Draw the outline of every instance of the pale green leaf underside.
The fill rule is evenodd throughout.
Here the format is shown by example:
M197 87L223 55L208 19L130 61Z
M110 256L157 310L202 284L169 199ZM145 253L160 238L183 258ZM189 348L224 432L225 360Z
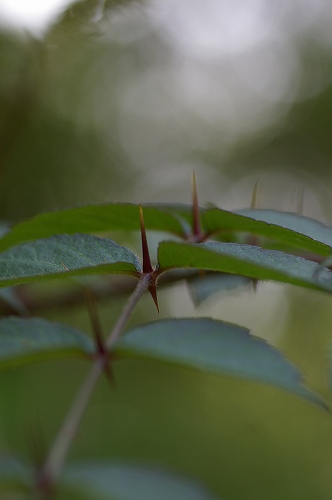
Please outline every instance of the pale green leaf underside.
M246 232L275 240L303 251L307 251L324 256L330 255L332 251L332 229L318 221L305 217L299 215L275 211L261 210L244 210L237 212L230 212L215 208L204 211L202 217L203 226L207 230L212 232L222 228L233 231Z
M240 288L242 289L250 285L251 280L243 276L234 274L218 273L212 273L214 274L209 274L192 279L187 283L188 285L189 291L195 305L198 306L211 297L224 292L232 292Z
M75 276L99 273L119 273L135 275L141 270L139 259L132 251L119 245L111 240L83 234L74 234L72 235L60 235L19 245L0 254L0 286L3 287L45 278Z
M65 469L63 477L62 484L70 486L91 495L91 498L110 500L171 500L217 500L206 489L193 480L185 478L177 474L168 472L162 470L140 465L132 465L120 463L91 463L85 464L84 463L74 466L69 466Z
M274 212L278 215L273 218L269 215L265 217L264 213L273 211L250 210L239 213L231 212L217 208L205 209L200 209L203 230L210 232L218 232L222 230L251 233L279 241L292 247L326 256L330 255L332 242L332 229L315 220L293 214L285 214L281 212ZM85 206L39 214L30 219L14 225L8 233L0 239L0 250L4 250L10 247L26 241L48 237L56 234L93 233L118 230L125 231L135 231L140 229L138 205L125 203L112 203L108 204ZM148 230L166 231L180 236L185 234L192 225L192 206L182 204L143 204L145 224Z
M279 211L268 209L244 209L236 212L247 217L270 224L276 225L296 232L304 234L316 241L332 247L332 228L316 220L293 213Z
M8 317L0 320L0 369L52 358L73 357L84 357L92 355L95 350L93 342L89 337L69 326L37 318L27 319L28 318Z
M290 363L286 360L280 352L268 345L265 341L251 335L247 329L239 326L207 318L164 319L131 329L115 344L115 352L120 356L139 356L161 360L171 363L194 368L219 374L224 374L275 386L320 405L326 407L321 398L306 387L302 382L302 377L299 371Z
M165 271L169 268L193 268L237 274L260 280L273 280L332 293L332 272L318 264L300 257L292 256L280 251L262 249L255 246L232 243L224 243L212 242L201 244L191 244L165 241L160 243L158 250L158 259L161 272Z

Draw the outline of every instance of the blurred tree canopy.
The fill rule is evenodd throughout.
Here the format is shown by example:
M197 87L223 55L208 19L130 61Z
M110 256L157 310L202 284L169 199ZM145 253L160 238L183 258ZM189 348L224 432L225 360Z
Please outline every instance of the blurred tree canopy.
M262 179L262 205L294 210L293 200L304 187L307 192L305 207L308 214L330 210L329 195L331 149L331 39L327 22L332 16L330 2L322 1L301 7L301 2L281 2L272 8L265 1L211 2L206 6L186 1L179 7L174 1L106 2L87 0L73 3L39 36L2 27L0 39L0 135L0 208L3 219L16 220L41 210L81 203L111 200L181 199L186 194L189 174L194 168L201 183L202 199L233 207L248 205L254 180ZM288 191L281 204L269 179Z

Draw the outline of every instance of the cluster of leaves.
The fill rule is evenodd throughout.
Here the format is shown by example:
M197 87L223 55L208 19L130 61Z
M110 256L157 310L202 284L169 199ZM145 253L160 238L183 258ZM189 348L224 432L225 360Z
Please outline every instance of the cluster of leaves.
M198 499L214 498L203 487L162 471L145 468L139 465L83 463L64 466L65 457L94 386L103 370L112 378L112 364L127 358L146 358L246 380L269 384L328 410L326 402L303 383L303 378L299 370L284 358L283 354L252 334L244 327L208 318L169 318L133 327L122 335L128 317L145 291L149 291L158 309L157 284L159 277L176 269L179 279L187 279L199 302L217 291L234 287L249 281L270 280L332 293L332 274L328 267L332 244L332 229L319 222L296 214L254 209L231 212L216 208L199 208L195 191L193 205L151 204L142 206L115 203L80 207L40 214L7 230L0 240L0 283L3 299L13 303L15 297L10 286L56 278L61 279L98 274L125 274L137 279L137 286L108 338L104 340L99 328L93 301L88 301L95 328L95 340L71 327L37 318L5 317L0 320L0 368L7 368L46 359L77 356L85 358L92 366L91 374L74 404L74 409L65 422L45 463L37 469L4 456L0 463L0 488L17 487L27 491L38 491L46 498L50 498L58 481L75 491L88 490L102 497ZM131 250L99 234L116 230L127 231L141 231L143 261ZM168 233L170 237L159 243L156 266L151 264L145 229Z

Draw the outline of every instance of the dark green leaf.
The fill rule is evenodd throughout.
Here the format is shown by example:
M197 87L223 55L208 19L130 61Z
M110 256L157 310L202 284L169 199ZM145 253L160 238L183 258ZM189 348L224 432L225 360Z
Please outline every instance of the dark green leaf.
M229 230L245 232L276 240L295 248L325 256L330 255L332 251L332 229L318 221L298 215L270 210L242 210L236 213L230 212L215 208L204 211L202 218L204 229L212 232L217 231L221 228Z
M192 480L163 470L135 464L133 465L114 463L109 464L105 463L95 463L85 464L83 463L76 466L68 466L65 471L63 479L63 483L89 494L95 499L116 500L124 499L129 500L217 500L206 489Z
M47 237L58 234L88 233L118 230L123 231L135 231L140 229L139 209L138 205L121 203L85 206L39 214L27 220L14 225L11 230L0 241L0 251L23 242ZM190 206L182 205L167 205L143 205L145 226L149 229L160 231L168 231L179 235L183 234L183 227L184 221L191 217Z
M273 385L305 398L326 408L325 404L321 398L303 385L301 374L293 365L286 361L280 352L270 346L266 342L251 335L249 330L239 326L206 318L189 318L185 319L170 319L153 322L132 329L118 341L115 347L115 353L119 356L140 356L158 359L171 363L193 367L201 370L224 374Z
M0 369L46 359L53 358L59 358L73 356L84 356L91 355L94 351L94 345L91 339L82 333L69 326L56 323L37 318L30 319L26 319L15 317L8 317L0 320Z
M61 235L31 242L14 247L0 254L0 286L4 287L16 284L48 278L74 276L101 273L118 273L136 275L141 269L138 257L129 249L121 246L111 240L82 234Z
M161 272L165 271L169 268L193 268L237 274L260 280L273 280L332 293L332 273L318 264L300 257L292 256L280 251L263 249L255 246L232 243L225 243L211 242L203 244L191 244L165 241L160 243L158 251L158 259Z

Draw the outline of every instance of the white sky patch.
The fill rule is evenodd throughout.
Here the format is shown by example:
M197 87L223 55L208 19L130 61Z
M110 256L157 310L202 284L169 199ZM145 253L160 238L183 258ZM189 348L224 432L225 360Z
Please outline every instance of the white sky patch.
M64 10L66 6L70 4L72 0L0 0L0 24L12 26L21 29L27 29L37 34L43 32L56 16Z

